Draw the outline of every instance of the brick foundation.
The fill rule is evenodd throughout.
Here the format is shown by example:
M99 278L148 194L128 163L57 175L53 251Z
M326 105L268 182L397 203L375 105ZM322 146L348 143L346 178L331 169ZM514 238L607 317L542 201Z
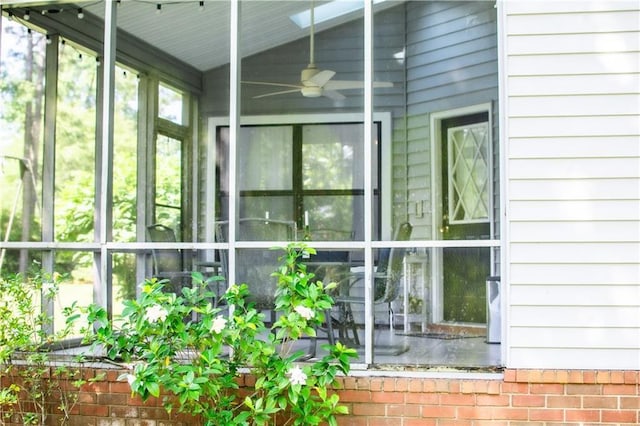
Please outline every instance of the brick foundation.
M366 426L399 425L406 426L451 425L510 425L573 425L606 424L630 425L640 423L640 371L528 370L516 370L506 369L503 375L495 375L495 379L451 378L359 377L339 378L343 388L339 391L343 405L348 406L350 414L340 418L339 425ZM155 398L143 404L138 397L131 397L128 384L117 381L120 371L108 370L92 370L90 375L104 373L104 380L84 385L70 425L97 426L117 425L128 426L176 426L197 424L196 420L183 415L167 414ZM248 376L241 379L242 386L251 386L253 378ZM57 424L53 416L51 424Z
M639 371L520 370L506 370L502 379L496 380L409 378L386 378L382 377L364 378L343 378L344 389L341 393L341 401L350 407L351 416L340 421L341 425L401 425L405 426L422 425L516 425L522 424L553 425L618 424L638 424L640 417Z

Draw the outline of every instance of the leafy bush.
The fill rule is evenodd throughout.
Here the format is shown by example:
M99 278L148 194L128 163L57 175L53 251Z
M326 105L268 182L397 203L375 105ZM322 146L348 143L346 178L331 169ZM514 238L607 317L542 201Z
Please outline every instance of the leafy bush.
M61 416L61 424L67 424L72 410L77 402L80 388L86 382L83 378L83 360L81 356L75 358L73 363L60 363L51 350L53 342L61 342L73 335L75 322L79 316L79 309L75 303L64 309L65 325L54 333L50 332L53 320L43 308L56 300L63 277L58 276L54 277L40 272L35 272L26 277L16 274L0 279L0 376L4 376L6 387L0 387L0 426L11 420L15 423L34 425L44 425L51 412L50 404L54 404ZM65 386L62 382L68 382L72 386Z
M91 338L104 346L108 357L130 363L130 371L121 377L129 382L133 393L140 395L144 399L162 396L166 410L184 412L201 417L207 425L287 424L298 425L337 424L335 415L348 412L346 407L339 405L339 397L329 389L337 386L336 374L349 374L350 359L357 356L356 351L339 344L322 346L329 353L321 359L307 363L299 362L305 351L293 351L293 343L304 337L314 338L333 302L327 292L335 287L335 283L325 285L308 272L301 259L316 251L302 244L292 244L286 248L281 264L273 274L278 280L274 309L280 315L270 328L265 325L263 316L247 300L249 293L247 284L233 285L226 291L220 305L216 307L215 294L209 290L214 279L205 280L201 274L193 273L193 288L183 288L181 296L163 291L165 282L151 279L144 282L138 299L125 302L119 329L115 330L103 309L94 306L89 309L89 322L98 324ZM243 400L239 393L238 376L243 372L256 377L255 385Z

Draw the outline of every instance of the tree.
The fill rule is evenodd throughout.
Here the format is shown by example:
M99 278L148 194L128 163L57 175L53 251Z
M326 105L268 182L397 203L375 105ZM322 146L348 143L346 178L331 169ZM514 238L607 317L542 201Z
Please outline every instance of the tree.
M1 145L3 157L10 156L21 159L21 164L25 166L18 174L8 176L3 189L2 199L7 199L6 194L20 188L22 192L22 203L18 218L21 225L20 241L32 240L38 231L36 212L39 190L36 186L40 179L39 171L40 152L42 145L42 118L44 79L44 36L15 23L5 21L2 26L5 30L4 45L11 46L3 60L0 94L3 107L0 118L8 131L3 132L3 140L9 141ZM21 250L17 267L22 272L26 271L30 262L28 250ZM3 230L10 221L9 214L2 214Z
M22 223L21 230L13 229L10 236L12 241L28 241L40 238L38 208L41 189L41 168L44 91L45 36L30 30L16 22L3 20L3 41L0 89L0 158L15 157L27 166L22 174L17 165L1 169L0 200L13 200L17 190L22 190L21 206L15 213L15 224ZM93 241L94 222L95 178L96 93L97 70L94 54L81 50L68 42L61 42L59 50L58 92L56 127L55 204L54 211L55 241ZM114 239L118 241L135 241L136 196L137 80L120 72L116 78L115 138L114 179ZM92 261L90 253L58 252L56 260L58 272L75 272L75 279L83 268L88 273ZM17 260L16 253L7 253L7 270L25 272L30 262L26 249ZM3 203L0 206L0 227L4 232L11 221L12 207ZM124 268L114 264L114 270L123 272L128 268L133 269L132 260L115 260L127 263Z

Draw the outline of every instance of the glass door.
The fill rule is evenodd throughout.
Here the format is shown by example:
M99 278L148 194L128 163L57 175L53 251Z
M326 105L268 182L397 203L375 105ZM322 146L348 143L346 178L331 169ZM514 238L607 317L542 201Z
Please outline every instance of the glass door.
M490 239L490 186L492 181L490 174L490 131L487 111L443 120L441 127L442 178L441 182L442 206L441 233L444 240L467 240ZM490 273L490 250L486 248L456 248L443 248L443 320L453 322L486 323L486 307L485 282Z
M319 241L343 241L363 238L363 224L361 219L364 213L364 173L361 160L363 155L363 123L333 123L262 125L249 125L240 127L238 159L239 218L261 218L296 222L300 239L308 227L307 238ZM216 215L224 220L227 195L224 163L219 161L215 175L219 177L219 203L222 207ZM217 148L222 150L228 137L228 127L217 129ZM380 182L374 183L376 215L379 208ZM374 134L379 136L381 123L374 123ZM376 148L374 152L374 164L378 164L379 155Z

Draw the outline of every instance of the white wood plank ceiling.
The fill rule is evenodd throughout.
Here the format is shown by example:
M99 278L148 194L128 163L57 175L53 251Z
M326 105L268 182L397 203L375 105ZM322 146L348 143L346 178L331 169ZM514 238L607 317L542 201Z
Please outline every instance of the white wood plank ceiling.
M206 0L201 8L200 1L188 0L122 0L118 6L117 22L120 29L149 43L199 70L203 71L214 68L229 62L229 0ZM262 0L242 0L241 5L241 56L247 56L308 36L309 30L300 28L290 20L290 15L309 9L313 2L306 0L284 1ZM90 13L102 18L105 4L101 1L88 3L76 2L73 6L66 4L65 9L82 7L84 13ZM316 32L324 30L362 16L360 11L316 25ZM384 8L392 6L398 1L387 1L375 7ZM327 1L314 1L316 7ZM363 0L356 0L359 4Z

